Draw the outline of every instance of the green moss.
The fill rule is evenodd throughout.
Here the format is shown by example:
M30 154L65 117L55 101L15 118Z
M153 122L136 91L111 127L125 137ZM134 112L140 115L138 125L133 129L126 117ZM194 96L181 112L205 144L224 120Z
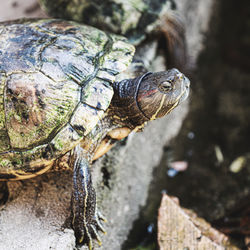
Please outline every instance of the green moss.
M1 159L3 158L0 158L0 166L3 168L5 168L12 165L10 160L5 158Z
M57 150L61 151L63 149L65 142L63 142L59 137L58 139L54 141L54 145Z

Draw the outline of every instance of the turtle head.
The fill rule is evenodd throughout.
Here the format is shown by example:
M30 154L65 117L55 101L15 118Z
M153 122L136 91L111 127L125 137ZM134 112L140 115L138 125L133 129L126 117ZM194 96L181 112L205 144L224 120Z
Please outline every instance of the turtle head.
M189 88L190 82L188 78L184 76L181 72L176 69L172 69L170 70L161 72L153 73L147 73L137 79L137 89L135 97L137 106L141 112L148 120L153 120L162 117L168 113L178 105L178 104L186 99L189 93Z
M112 113L111 117L117 117L116 122L123 126L127 126L131 129L144 127L145 122L162 117L167 114L178 105L178 104L186 99L189 93L189 87L190 83L189 79L176 69L171 69L171 70L153 73L147 73L139 77L132 79L126 79L120 82L115 82L114 87L115 93L113 98L111 107Z

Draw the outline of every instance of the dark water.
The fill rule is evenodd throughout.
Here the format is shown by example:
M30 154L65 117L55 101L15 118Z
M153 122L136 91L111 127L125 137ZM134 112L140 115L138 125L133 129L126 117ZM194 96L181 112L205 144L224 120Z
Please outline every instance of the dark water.
M135 223L128 240L124 245L122 249L157 249L156 230L157 213L161 198L161 191L179 197L181 206L194 210L198 214L220 229L222 223L233 214L235 220L241 218L244 211L250 208L250 99L250 7L249 0L236 1L232 0L221 0L211 20L209 33L205 36L205 48L199 57L197 70L191 74L192 90L190 112L184 123L179 136L170 145L166 147L160 164L155 170L155 178L151 185L147 204L142 210L139 218ZM188 161L188 169L183 172L175 173L174 178L168 175L168 163L172 160ZM230 229L231 236L242 249L244 249L244 233L236 222L237 230L231 230L229 225L225 225ZM235 173L230 170L231 163L238 157L244 160L244 164L239 164L239 168ZM237 211L235 214L229 211Z

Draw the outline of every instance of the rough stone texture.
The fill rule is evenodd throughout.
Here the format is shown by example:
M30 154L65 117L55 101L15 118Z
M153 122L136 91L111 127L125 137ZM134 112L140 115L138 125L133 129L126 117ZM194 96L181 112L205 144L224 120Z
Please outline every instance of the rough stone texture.
M98 203L101 210L108 220L106 224L107 234L103 239L103 245L100 249L116 250L120 248L138 214L140 206L144 205L147 195L147 189L151 179L152 168L157 165L162 154L162 147L177 134L188 109L188 102L185 102L166 118L153 122L141 133L131 135L126 142L120 144L105 156L94 164L93 171L93 178L98 195ZM75 245L73 231L62 227L70 213L71 172L63 173L49 173L34 179L18 182L9 183L12 198L0 212L0 249L39 249L43 250L52 249L73 249ZM212 0L207 1L197 0L176 0L184 17L187 17L187 27L188 47L192 56L193 65L198 52L202 47L202 33L207 26ZM7 0L1 0L0 20L7 20L27 16L45 17L44 13L36 9L36 1L26 0L11 2ZM201 8L205 10L203 14L199 15ZM31 7L27 13L27 8L33 6L34 13Z
M215 229L211 227L211 225L204 220L200 218L194 213L188 210L184 210L179 206L178 201L175 197L170 197L165 194L162 198L161 205L159 210L158 223L158 238L159 246L160 250L181 249L202 249L221 250L226 249L235 250L239 250L239 248L231 244L228 237L224 235Z
M188 54L188 60L189 66L188 64L189 69L194 69L196 64L196 60L200 52L203 48L204 43L203 42L205 37L204 36L209 27L208 27L210 19L214 5L214 0L209 0L205 1L199 0L176 0L177 7L185 21L186 35Z

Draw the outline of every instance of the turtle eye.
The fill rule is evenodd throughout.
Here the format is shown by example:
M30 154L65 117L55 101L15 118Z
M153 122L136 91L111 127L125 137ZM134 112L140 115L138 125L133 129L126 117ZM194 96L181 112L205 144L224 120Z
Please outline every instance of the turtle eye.
M165 81L161 83L160 82L159 89L160 91L164 92L168 92L172 90L172 80L168 80L170 81Z

